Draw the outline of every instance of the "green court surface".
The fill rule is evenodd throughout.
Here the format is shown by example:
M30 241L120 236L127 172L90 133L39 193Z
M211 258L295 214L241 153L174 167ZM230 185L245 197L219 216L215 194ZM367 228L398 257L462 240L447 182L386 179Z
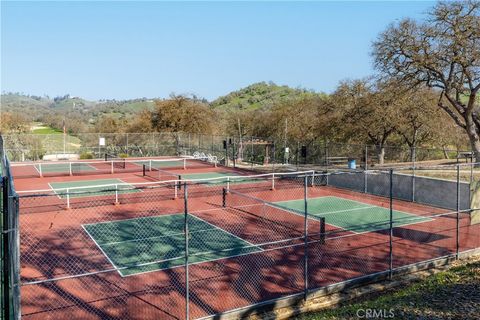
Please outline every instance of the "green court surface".
M252 179L251 177L245 176L245 178L236 178L243 176L230 172L208 172L206 173L202 173L182 174L181 176L182 180L208 179L213 178L226 178L224 179L217 179L210 181L203 181L199 183L212 185L225 184L227 180L226 177L237 177L230 179L230 184L244 183L248 183L263 182L267 179Z
M390 225L390 209L356 201L332 196L313 198L308 199L308 215L315 217L325 217L325 223L337 227L356 233L370 232L388 229ZM397 227L430 221L431 219L395 210L393 212L393 226ZM299 200L285 201L273 203L277 206L301 214L304 212L304 199Z
M76 162L71 164L69 163L54 163L42 164L40 169L40 165L38 164L35 165L36 170L40 172L41 169L42 174L47 173L70 173L70 164L72 172L86 172L97 171L98 169L94 167L87 163Z
M122 276L126 276L185 265L184 213L122 220L83 225L84 229L111 263ZM206 221L188 214L188 220L190 233L189 242L189 264L215 260L260 251L261 249L242 239Z
M79 189L68 190L71 197L86 197L103 195L114 194L116 187L119 194L138 192L141 190L133 189L132 186L119 179L98 179L96 180L87 180L63 182L54 182L48 183L53 191L58 194L59 197L64 198L68 197L66 194L67 190L65 189L83 187Z

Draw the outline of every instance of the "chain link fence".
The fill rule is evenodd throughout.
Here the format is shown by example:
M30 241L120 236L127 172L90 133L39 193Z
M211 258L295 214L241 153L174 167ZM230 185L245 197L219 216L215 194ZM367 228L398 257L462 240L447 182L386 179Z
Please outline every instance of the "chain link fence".
M0 158L1 188L0 199L1 217L0 221L1 231L1 266L0 313L2 319L20 319L20 285L19 276L20 272L19 259L19 230L18 225L19 211L18 198L16 194L10 169L9 161L4 152L3 145L3 139L0 135Z
M287 298L308 299L324 288L337 288L395 276L413 267L420 268L427 262L454 258L480 248L479 185L475 162L451 165L423 166L360 170L340 170L332 164L328 169L256 174L246 170L238 170L239 174L208 179L188 179L159 181L146 185L109 185L87 190L74 187L60 190L10 191L8 207L3 207L4 217L10 217L3 238L9 243L7 265L13 265L8 280L11 297L21 297L21 313L24 318L51 318L112 319L196 319L234 312L245 315L255 306ZM262 140L251 139L251 145L242 140L243 155L239 158L239 142L223 138L211 140L191 136L181 145L189 150L223 154L231 166L251 168L261 164L244 164L249 146L261 146L269 162L278 162L276 148ZM19 304L11 300L7 307L19 311ZM360 146L345 153L366 150ZM4 157L4 169L8 170L8 160ZM276 163L278 170L285 168Z
M69 156L79 156L83 158L101 158L107 153L131 157L175 156L192 155L196 152L214 155L228 164L265 170L271 170L273 165L291 167L298 170L305 165L315 165L324 168L347 168L349 161L355 160L356 167L367 168L389 166L400 163L407 165L418 163L429 164L442 164L472 162L472 153L467 150L422 148L418 147L378 146L359 144L338 143L321 138L313 141L295 141L246 136L241 137L173 132L156 132L152 133L83 133L76 136L60 134L14 134L4 135L6 152L11 161L31 161L62 158ZM106 142L100 146L100 138Z
M100 157L105 152L133 156L188 155L196 152L215 155L225 167L236 167L231 176L207 179L175 179L142 184L115 184L92 188L79 187L15 192L8 158L2 153L2 314L3 318L31 318L132 319L196 319L234 312L247 314L252 308L271 301L290 298L308 299L326 288L342 288L368 281L387 278L440 259L452 259L480 248L480 186L477 165L459 152L448 155L456 164L426 164L417 159L445 158L443 152L386 147L384 155L387 167L395 158L396 168L384 168L373 159L379 151L370 146L337 144L322 142L306 146L296 142L285 157L285 149L274 142L258 138L235 138L186 134L156 133L152 134L105 135L89 134L81 137L81 148ZM10 148L12 136L5 145L8 156L23 158L41 153ZM358 169L345 170L348 159L357 159ZM103 150L96 145L101 135L108 141ZM254 175L252 169L269 172ZM21 164L12 164L13 174ZM278 170L298 170L289 173ZM73 172L69 165L67 176ZM112 170L113 163L104 170Z

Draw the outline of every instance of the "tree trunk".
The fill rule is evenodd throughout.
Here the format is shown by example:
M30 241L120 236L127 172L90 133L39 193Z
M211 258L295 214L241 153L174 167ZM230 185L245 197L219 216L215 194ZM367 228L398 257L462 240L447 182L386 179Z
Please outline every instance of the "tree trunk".
M376 148L376 152L379 163L379 165L383 165L384 163L385 153L385 149L383 144L378 144L374 147Z
M472 150L474 154L475 162L480 162L480 138L477 132L477 129L472 119L467 118L466 121L466 131L469 138ZM477 168L480 165L476 165Z
M449 158L448 152L447 151L446 146L442 146L443 154L444 154L444 158L448 160Z
M175 147L176 155L179 156L181 155L180 144L180 139L178 133L175 133L173 134L175 142Z

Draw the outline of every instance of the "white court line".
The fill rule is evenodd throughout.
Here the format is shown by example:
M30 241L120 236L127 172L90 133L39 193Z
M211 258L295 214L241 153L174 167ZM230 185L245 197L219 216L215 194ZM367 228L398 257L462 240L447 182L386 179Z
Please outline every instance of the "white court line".
M85 227L83 224L82 227L95 244L107 259L109 262L113 267L120 275L122 278L123 276L119 269L113 262L110 258L104 251L103 249L92 236Z
M48 184L50 188L51 188L55 195L57 195L58 198L61 199L63 198L55 191L57 190L53 188L49 182Z

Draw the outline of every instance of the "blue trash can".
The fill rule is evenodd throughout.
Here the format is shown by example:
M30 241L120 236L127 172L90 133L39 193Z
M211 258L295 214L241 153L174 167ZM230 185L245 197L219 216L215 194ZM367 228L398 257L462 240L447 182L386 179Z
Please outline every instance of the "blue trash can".
M352 158L349 158L348 161L348 168L351 169L356 169L356 160Z

